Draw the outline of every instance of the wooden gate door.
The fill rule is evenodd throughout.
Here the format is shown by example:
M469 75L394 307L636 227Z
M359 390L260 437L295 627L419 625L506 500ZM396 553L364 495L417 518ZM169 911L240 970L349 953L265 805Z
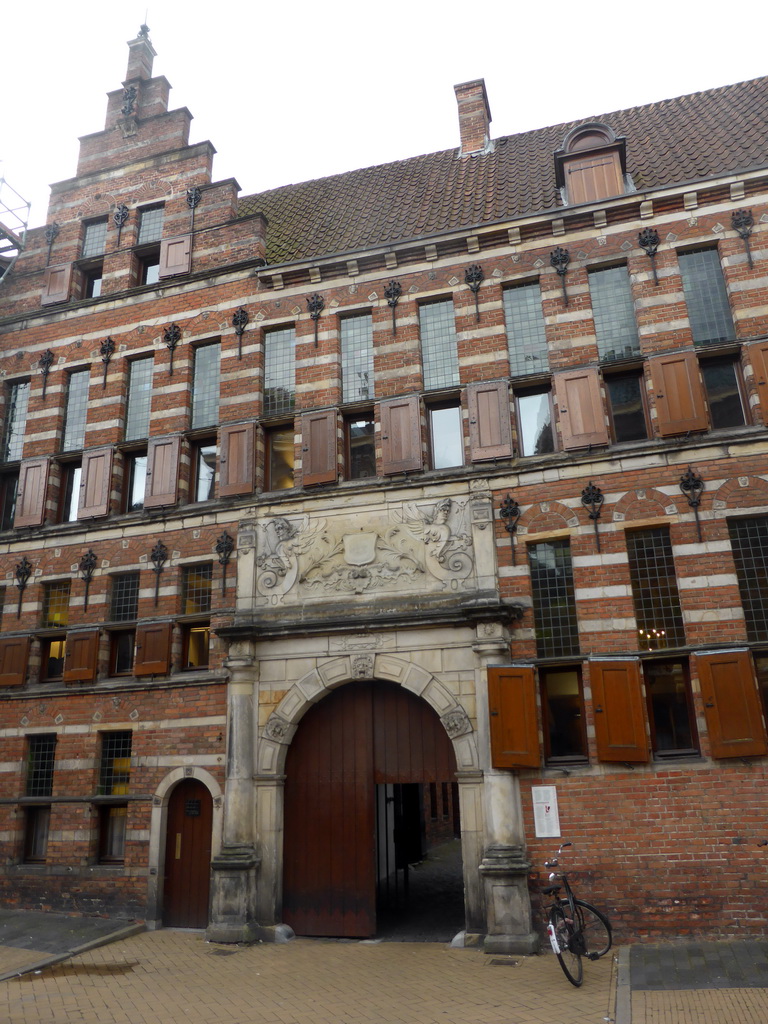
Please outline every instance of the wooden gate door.
M364 938L376 932L375 783L407 783L452 778L456 768L453 748L437 715L424 701L400 687L385 683L358 682L346 685L323 699L305 715L291 744L286 763L284 852L283 918L297 934Z
M209 895L212 825L212 798L207 788L199 780L187 779L179 783L171 793L168 808L164 882L163 923L170 927L205 928L209 919Z

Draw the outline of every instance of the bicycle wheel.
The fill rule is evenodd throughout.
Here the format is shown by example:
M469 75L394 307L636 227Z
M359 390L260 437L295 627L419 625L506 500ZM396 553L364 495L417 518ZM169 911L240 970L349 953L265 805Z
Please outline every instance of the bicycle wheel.
M583 966L580 954L575 951L574 940L574 924L566 915L566 911L562 905L557 904L552 907L550 914L548 931L551 943L563 971L571 984L577 987L581 986L583 979Z
M583 936L583 947L586 955L591 959L602 957L608 952L612 944L612 930L610 922L603 913L590 904L579 899L575 899L574 902L578 923Z

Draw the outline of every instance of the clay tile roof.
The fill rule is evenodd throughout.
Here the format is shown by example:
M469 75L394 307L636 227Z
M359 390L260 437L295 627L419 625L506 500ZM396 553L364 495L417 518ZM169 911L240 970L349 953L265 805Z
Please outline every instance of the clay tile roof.
M282 187L239 199L240 216L261 212L268 218L267 259L270 264L325 257L384 244L394 244L446 231L466 229L563 207L555 182L554 154L570 129L588 122L601 121L627 140L627 170L637 192L765 167L768 161L768 77L497 139L492 152L462 159L457 148Z

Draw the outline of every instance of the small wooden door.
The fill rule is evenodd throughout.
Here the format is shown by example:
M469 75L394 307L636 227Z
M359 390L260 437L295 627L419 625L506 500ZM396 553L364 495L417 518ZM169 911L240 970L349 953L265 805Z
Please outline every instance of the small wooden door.
M170 797L168 809L164 883L163 924L169 927L202 928L208 925L212 824L212 800L209 790L198 780L186 779L177 785Z

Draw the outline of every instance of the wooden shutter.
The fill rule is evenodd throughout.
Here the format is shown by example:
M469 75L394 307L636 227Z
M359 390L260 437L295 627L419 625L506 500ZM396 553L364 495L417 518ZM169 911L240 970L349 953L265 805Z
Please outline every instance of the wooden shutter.
M589 665L596 739L599 760L613 762L644 762L649 760L649 746L646 731L646 723L642 695L639 663L636 659L620 661L591 661Z
M100 634L98 630L91 630L77 633L68 632L66 640L66 651L63 677L65 682L89 682L95 680L96 676Z
M649 363L656 402L658 432L662 437L699 430L705 430L708 425L705 402L700 380L698 362L693 351L650 358Z
M152 675L168 675L170 660L170 645L172 629L172 622L138 624L136 631L136 648L133 674L137 677Z
M565 164L565 177L569 206L624 194L624 184L619 155L617 151L603 151L592 155L568 160Z
M749 357L753 368L755 384L760 405L761 418L764 425L768 425L768 341L764 340L748 347Z
M304 485L310 485L337 481L337 415L335 409L318 412L306 413L301 416L302 456L302 480Z
M178 496L178 469L180 446L180 438L176 436L153 439L150 440L148 448L146 490L144 508L160 507L175 504Z
M510 457L512 453L512 440L509 403L509 389L506 382L481 383L467 386L471 456L473 461Z
M48 476L49 459L30 459L22 462L20 466L16 506L13 526L18 527L39 526L44 522L45 504Z
M255 424L247 423L222 426L220 430L221 453L219 463L219 496L242 495L252 493L254 486L254 476Z
M83 453L79 503L77 519L107 516L110 510L110 498L112 475L113 450L110 446Z
M751 657L748 650L737 650L697 654L696 661L710 742L712 756L717 758L755 756L768 754L768 747L761 711L760 700L753 673Z
M564 448L568 449L607 444L609 440L599 381L598 372L594 367L555 374L554 380L560 415L560 424Z
M28 636L0 638L0 687L19 686L25 684L30 641Z
M420 404L417 394L405 397L382 402L380 407L382 451L382 470L385 475L422 469L423 463L420 422Z
M162 278L189 273L191 268L191 258L192 236L189 234L172 238L161 240L160 254L159 277Z
M539 768L541 761L536 706L536 692L534 670L531 666L514 667L488 667L488 689L490 720L491 758L493 767L500 768L527 767Z
M72 275L72 263L47 267L45 271L41 304L46 305L68 301Z

